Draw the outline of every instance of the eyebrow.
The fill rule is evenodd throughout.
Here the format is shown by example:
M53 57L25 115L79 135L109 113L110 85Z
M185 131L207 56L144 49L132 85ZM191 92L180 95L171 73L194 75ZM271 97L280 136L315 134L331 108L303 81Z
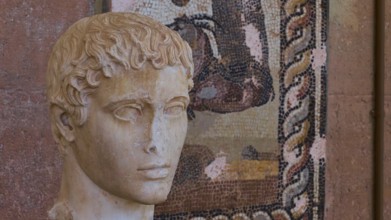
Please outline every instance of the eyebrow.
M182 95L178 96L175 96L168 100L167 102L181 101L185 102L186 106L189 104L190 100L191 99L187 96L183 96Z
M129 104L142 104L143 102L140 103L140 100L138 99L129 99L125 98L125 99L114 100L110 101L106 104L105 104L103 108L110 110L113 110L122 105Z
M149 97L139 98L135 98L130 95L131 96L127 96L118 98L117 97L113 98L104 105L104 108L112 110L122 105L127 104L138 104L143 105L143 103L147 103L151 105L152 101ZM178 96L174 96L169 99L167 99L166 103L176 101L181 101L185 102L186 106L189 104L190 100L191 99L187 96L183 95L176 95Z

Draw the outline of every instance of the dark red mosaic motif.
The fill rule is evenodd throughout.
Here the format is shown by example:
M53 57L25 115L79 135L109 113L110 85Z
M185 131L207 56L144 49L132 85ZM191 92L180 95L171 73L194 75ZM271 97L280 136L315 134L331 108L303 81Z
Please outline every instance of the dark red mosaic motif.
M194 87L190 94L191 98L191 104L189 108L200 111L210 111L222 113L242 111L248 108L262 105L273 99L274 95L272 84L272 79L268 65L268 52L266 35L261 2L256 0L250 0L243 4L238 1L213 0L212 4L213 12L213 16L209 16L204 14L197 14L188 17L186 14L181 17L175 19L174 23L168 24L169 27L179 32L184 39L189 42L193 50L195 66ZM251 55L250 50L245 43L245 33L242 20L246 20L247 24L251 24L260 32L258 36L262 44L262 60L257 60ZM218 57L212 52L211 38L204 31L209 30L215 39L218 52Z

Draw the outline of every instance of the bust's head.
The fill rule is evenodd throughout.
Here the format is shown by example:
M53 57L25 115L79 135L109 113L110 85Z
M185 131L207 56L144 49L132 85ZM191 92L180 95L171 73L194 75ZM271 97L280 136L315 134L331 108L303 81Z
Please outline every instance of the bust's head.
M186 134L187 126L186 108L189 103L188 91L192 86L193 65L190 46L180 38L177 33L147 17L130 13L106 13L82 19L71 26L61 37L55 45L49 61L47 74L48 94L53 134L65 159L72 156L84 174L95 184L103 190L119 198L143 204L155 204L165 200L169 192Z

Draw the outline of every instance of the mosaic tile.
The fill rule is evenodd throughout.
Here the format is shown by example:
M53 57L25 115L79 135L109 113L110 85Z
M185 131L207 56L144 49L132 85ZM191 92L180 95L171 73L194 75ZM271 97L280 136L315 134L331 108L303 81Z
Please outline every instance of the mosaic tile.
M129 11L141 13L158 20L179 33L192 47L195 66L194 87L190 94L192 103L188 111L190 121L188 135L168 201L155 208L155 219L191 219L195 220L214 219L255 219L259 220L284 219L323 219L324 209L326 126L326 90L327 72L326 65L327 0L228 0L141 0L135 1L111 0L112 11Z

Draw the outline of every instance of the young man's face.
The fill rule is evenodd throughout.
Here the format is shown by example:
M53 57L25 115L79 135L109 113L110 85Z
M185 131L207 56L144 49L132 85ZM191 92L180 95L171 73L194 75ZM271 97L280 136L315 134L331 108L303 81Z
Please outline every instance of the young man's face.
M131 70L108 79L102 79L98 89L89 97L88 110L88 117L85 124L76 128L76 146L74 150L78 162L82 169L92 181L107 192L127 200L145 204L153 204L164 201L169 193L187 131L187 119L186 108L189 102L187 77L182 66L168 66L159 70L155 69L150 63L146 63L141 70Z

